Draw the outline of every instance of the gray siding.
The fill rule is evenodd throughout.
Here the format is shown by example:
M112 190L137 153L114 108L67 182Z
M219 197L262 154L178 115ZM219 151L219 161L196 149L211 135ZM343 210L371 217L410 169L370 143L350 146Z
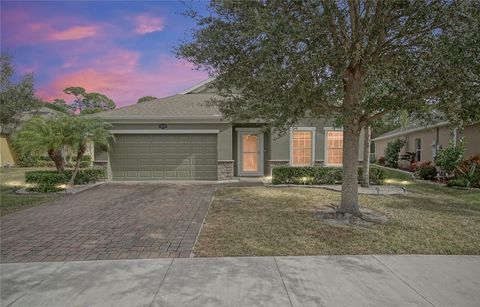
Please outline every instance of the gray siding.
M325 127L335 127L333 120L327 119L314 119L304 118L297 125L297 127L316 127L315 136L315 161L324 161L325 157ZM270 159L273 160L289 161L290 157L290 134L288 131L283 134L273 131L270 135L271 150ZM362 130L360 137L359 151L359 161L363 160L363 148L364 134Z

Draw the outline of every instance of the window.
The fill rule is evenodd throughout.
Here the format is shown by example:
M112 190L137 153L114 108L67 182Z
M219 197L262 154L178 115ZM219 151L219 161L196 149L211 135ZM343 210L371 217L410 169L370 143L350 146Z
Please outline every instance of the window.
M343 131L326 131L327 140L326 145L327 145L326 156L326 165L342 165L343 155Z
M314 136L315 128L298 128L291 131L291 165L296 166L309 166L314 164Z
M415 141L415 160L417 161L421 161L421 140L420 138L416 138Z

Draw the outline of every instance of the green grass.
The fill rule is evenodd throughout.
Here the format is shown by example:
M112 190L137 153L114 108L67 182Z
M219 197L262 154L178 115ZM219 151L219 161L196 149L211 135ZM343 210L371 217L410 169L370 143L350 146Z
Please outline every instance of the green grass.
M338 204L340 200L340 193L323 189L301 188L278 188L258 187L218 188L198 242L195 247L195 253L199 256L236 256L362 254L480 254L480 191L454 189L436 185L415 182L409 175L394 171L387 171L388 184L403 186L409 191L406 195L390 196L360 195L360 207L369 208L385 213L391 221L387 224L379 224L371 227L345 226L334 226L328 225L316 218L315 213L329 204Z
M36 194L20 195L13 192L16 190L25 187L25 178L24 176L26 171L39 170L47 170L47 168L2 168L0 171L0 216L2 216L21 210L32 207L51 200L52 200L62 196L58 194Z

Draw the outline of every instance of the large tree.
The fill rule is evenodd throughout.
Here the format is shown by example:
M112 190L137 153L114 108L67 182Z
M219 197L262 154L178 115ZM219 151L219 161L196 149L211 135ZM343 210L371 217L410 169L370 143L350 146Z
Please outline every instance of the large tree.
M78 109L79 114L89 114L101 112L107 110L113 110L116 106L113 100L107 97L106 95L94 92L88 93L84 88L80 87L69 87L63 90L66 94L70 94L74 96L74 100L71 106L75 113Z
M0 56L1 75L0 82L0 122L2 133L10 133L19 125L21 119L24 114L39 107L39 101L35 95L33 74L27 74L21 77L19 81L15 83L15 71L13 66L11 63L11 56L2 53Z
M55 99L54 101L50 103L46 102L44 104L45 107L61 112L67 114L72 114L70 113L74 112L74 107L66 102L64 99Z
M472 59L462 57L467 63L457 63L451 40L466 34L478 20L473 17L478 9L478 2L436 1L372 1L368 0L332 1L229 1L217 0L210 3L210 15L202 16L197 12L187 13L196 20L198 27L192 31L192 39L180 45L176 53L216 77L214 84L225 98L216 102L226 117L256 118L281 131L293 126L304 116L320 117L333 116L343 125L344 136L342 192L338 213L359 215L357 174L360 131L385 115L404 110L427 112L433 107L450 106L455 99L452 89L458 89L465 81L471 85L468 92L462 92L462 105L472 109L477 103L472 98L478 90L477 75L470 81L461 73ZM474 51L479 47L465 39L463 43Z

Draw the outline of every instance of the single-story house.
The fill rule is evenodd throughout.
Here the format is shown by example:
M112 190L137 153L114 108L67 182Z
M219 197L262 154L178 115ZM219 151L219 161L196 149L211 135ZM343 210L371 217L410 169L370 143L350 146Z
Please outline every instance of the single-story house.
M418 124L413 124L405 128L400 128L389 132L372 139L375 145L374 152L377 159L385 156L385 151L387 144L397 139L402 139L407 142L400 152L401 155L407 152L414 152L416 162L434 161L437 150L441 149L448 145L450 141L456 141L463 139L465 146L465 157L469 157L480 153L480 123L464 127L462 130L445 121L425 126ZM409 166L409 161L399 161L399 167L405 168Z
M217 108L207 104L211 99L219 97L211 87L208 80L179 94L96 114L112 124L113 141L108 152L95 149L95 163L106 163L109 171L109 179L114 180L227 180L237 176L262 176L269 175L273 167L281 165L307 166L318 165L341 166L342 158L343 132L341 128L334 126L332 119L326 118L321 120L308 118L303 119L286 134L280 134L272 130L265 130L260 123L225 119Z
M17 160L17 156L12 146L10 141L10 137L13 131L9 131L5 129L1 129L2 131L0 138L0 167L9 166L14 166ZM34 116L40 116L46 118L50 118L58 114L59 112L55 110L45 107L41 107L28 112L25 112L20 119L20 124L28 120Z

